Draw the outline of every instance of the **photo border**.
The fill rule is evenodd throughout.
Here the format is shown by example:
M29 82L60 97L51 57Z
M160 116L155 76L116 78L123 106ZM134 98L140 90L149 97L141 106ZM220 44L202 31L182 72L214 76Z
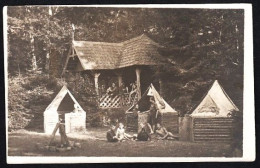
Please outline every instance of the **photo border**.
M3 23L4 37L4 52L5 84L5 100L6 142L6 158L8 164L41 163L129 163L156 162L217 162L215 161L227 162L254 161L256 156L255 139L255 122L254 89L254 84L253 43L253 39L252 4L178 4L174 5L166 4L148 4L146 5L49 5L51 6L74 7L95 7L138 8L185 8L190 9L194 8L201 9L244 9L244 77L243 112L243 157L235 157L231 158L221 157L91 157L87 157L83 156L79 157L50 157L42 156L44 157L34 156L27 157L21 156L8 156L8 90L7 51L7 5L3 9L3 17L4 25ZM45 5L38 5L41 6L47 6Z

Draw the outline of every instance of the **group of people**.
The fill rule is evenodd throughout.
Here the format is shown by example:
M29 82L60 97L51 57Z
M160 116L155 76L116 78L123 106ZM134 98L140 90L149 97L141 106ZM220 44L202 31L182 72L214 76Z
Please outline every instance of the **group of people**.
M152 140L152 136L154 133L157 138L158 139L162 140L170 138L174 139L177 137L175 136L159 123L157 123L155 133L152 129L149 123L142 123L140 124L141 128L141 130L136 134L131 135L127 133L126 134L125 128L123 123L119 123L117 128L115 125L111 125L110 129L108 131L106 136L108 142L121 142L127 140L145 141Z
M149 100L150 104L150 106L148 112L148 119L147 123L151 126L152 131L155 131L155 128L158 123L160 124L161 122L162 115L160 111L160 108L162 109L165 108L165 105L162 101L160 106L159 108L158 105L157 105L153 96L151 96ZM139 112L140 114L139 106L140 105L136 104L133 110L134 115L138 115Z
M132 89L128 90L130 89L126 86L125 85L123 81L118 88L115 83L112 83L112 85L106 89L105 93L113 97L119 94L129 93L128 100L128 102L131 102L131 99L132 95L136 93L137 91L137 86L136 82L132 83L130 83L130 88ZM105 87L103 84L101 88L103 93L104 93Z

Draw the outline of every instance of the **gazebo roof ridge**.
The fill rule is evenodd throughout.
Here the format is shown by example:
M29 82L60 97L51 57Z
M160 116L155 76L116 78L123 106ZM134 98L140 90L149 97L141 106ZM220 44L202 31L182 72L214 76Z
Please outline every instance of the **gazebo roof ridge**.
M127 67L137 65L154 65L158 64L158 58L161 57L157 50L160 45L144 34L136 37L122 42L116 43L103 42L83 41L72 41L72 47L75 51L78 57L83 70L94 70L115 69Z

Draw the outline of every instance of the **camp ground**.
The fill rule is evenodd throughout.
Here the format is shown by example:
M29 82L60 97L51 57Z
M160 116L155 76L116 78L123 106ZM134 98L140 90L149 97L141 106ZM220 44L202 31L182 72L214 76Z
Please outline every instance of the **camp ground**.
M202 156L206 155L207 151L211 150L218 151L209 156L232 156L234 152L230 145L232 141L232 131L234 120L228 114L233 110L238 111L238 109L225 92L217 80L216 80L200 103L191 114L184 117L180 117L177 111L168 104L160 95L152 84L146 90L139 101L138 101L125 111L126 117L126 130L133 134L140 131L140 123L147 123L148 121L150 98L153 97L160 110L162 117L161 123L170 131L176 135L177 139L173 140L167 140L162 144L162 140L161 141L155 138L149 142L136 142L130 141L121 143L116 147L105 139L108 127L102 128L94 128L86 127L86 113L73 96L66 86L63 86L56 96L46 109L44 113L44 133L28 132L29 131L22 132L18 131L10 135L11 144L14 145L14 135L19 135L22 140L26 140L28 134L35 142L33 146L22 145L23 147L18 155L25 156L42 156L40 155L53 156L57 155L62 156L110 156L111 154L114 156L124 153L124 156L136 156L132 149L136 148L145 152L138 153L137 156L166 156L166 153L171 152L177 144L179 154L174 153L170 156ZM60 147L60 139L69 144L69 147ZM135 116L133 110L138 104L140 112ZM9 151L11 155L17 155L17 152L11 147ZM62 131L60 119L63 119L65 126ZM168 149L160 149L163 144L169 147ZM125 153L121 149L128 149L129 152ZM216 146L209 145L213 140ZM153 153L154 150L162 151L159 153ZM89 149L95 145L97 149ZM190 152L191 148L194 153Z
M6 18L6 68L7 99L6 124L8 140L7 151L8 156L44 156L97 157L133 157L143 160L139 157L170 157L239 158L243 156L243 143L244 115L250 113L244 104L244 84L247 77L244 73L244 56L245 50L244 36L245 23L245 13L244 9L178 8L145 6L127 7L117 7L60 6L14 6L5 8Z

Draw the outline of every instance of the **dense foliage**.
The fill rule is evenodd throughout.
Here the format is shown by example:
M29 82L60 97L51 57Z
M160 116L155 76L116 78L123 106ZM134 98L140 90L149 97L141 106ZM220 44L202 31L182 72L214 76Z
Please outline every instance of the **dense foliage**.
M21 73L24 77L28 76L28 70L32 69L33 64L37 64L38 70L44 74L48 74L48 55L50 50L54 48L60 52L61 60L64 60L73 36L77 40L99 41L112 42L120 42L137 36L144 33L160 44L164 46L160 51L167 61L167 66L156 67L154 77L165 79L164 96L167 101L182 114L190 112L201 99L214 80L218 79L238 107L242 110L243 84L243 45L244 15L243 10L211 9L163 9L141 8L107 8L63 7L54 7L27 6L23 7L8 7L8 50L9 96L10 101L18 93L23 95L19 97L19 103L14 103L10 102L9 107L11 111L15 108L26 113L30 108L26 108L25 102L32 99L23 89L26 87L34 90L38 88L32 84L28 86L17 85L11 78ZM79 99L84 99L80 93L74 92ZM93 91L83 88L85 94L89 93ZM16 87L20 88L19 93L15 91ZM22 108L15 106L23 106ZM35 56L36 60L32 58Z
M16 129L30 127L30 125L34 125L35 128L42 128L43 118L43 112L48 105L64 84L64 81L58 80L55 78L42 74L41 75L37 74L33 74L29 75L23 75L14 77L10 77L8 81L8 111L9 109L8 116L9 120L8 121L8 129ZM39 126L39 119L41 124Z

